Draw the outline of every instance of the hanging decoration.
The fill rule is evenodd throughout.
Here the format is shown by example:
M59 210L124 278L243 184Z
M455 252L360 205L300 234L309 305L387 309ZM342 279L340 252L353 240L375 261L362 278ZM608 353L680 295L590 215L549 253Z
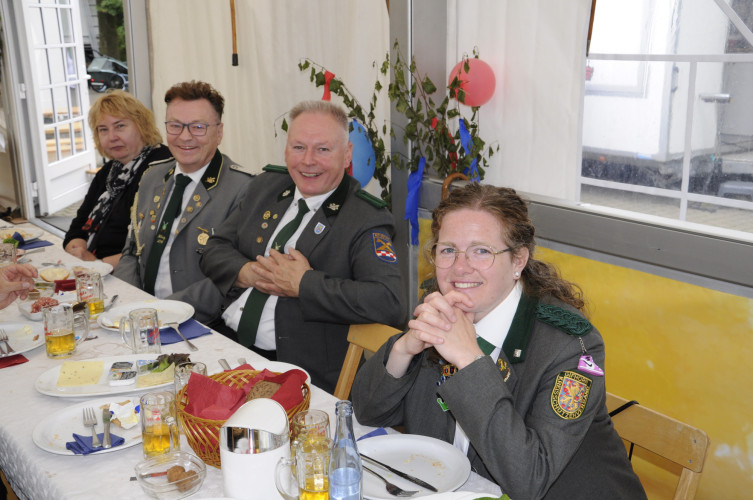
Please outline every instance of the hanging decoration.
M492 68L485 62L477 58L467 58L458 63L452 70L449 77L448 85L452 85L452 82L457 78L459 82L460 91L453 92L452 97L466 105L472 107L477 107L482 105L489 101L494 93L496 85L496 79ZM462 93L462 98L457 95Z
M351 163L348 173L357 179L363 188L367 185L373 176L375 170L376 160L376 156L370 140L367 131L356 119L351 120L351 131L349 135L349 139L353 146Z
M336 75L326 70L325 69L324 80L324 89L323 93L322 100L329 101L331 100L330 84L332 80Z
M425 167L426 160L423 156L419 159L417 171L410 172L407 183L408 192L406 198L404 219L409 220L411 228L411 245L418 245L419 239L418 207L420 195L420 189Z

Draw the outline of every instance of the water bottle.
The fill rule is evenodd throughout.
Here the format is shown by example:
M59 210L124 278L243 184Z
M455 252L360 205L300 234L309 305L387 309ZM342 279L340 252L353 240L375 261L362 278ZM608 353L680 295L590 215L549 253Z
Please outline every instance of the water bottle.
M360 456L357 448L353 430L352 417L353 410L351 401L339 401L336 405L337 424L332 449L330 453L329 470L329 500L359 500L363 499L362 490L362 465Z

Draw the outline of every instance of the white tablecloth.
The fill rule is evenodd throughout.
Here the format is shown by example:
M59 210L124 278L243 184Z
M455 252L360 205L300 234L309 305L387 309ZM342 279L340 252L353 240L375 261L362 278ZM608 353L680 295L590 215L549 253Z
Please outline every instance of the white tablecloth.
M32 440L32 430L45 416L87 399L50 397L35 391L34 384L39 375L63 362L59 360L48 359L43 346L24 354L30 362L0 369L0 398L2 409L0 420L0 466L19 498L31 500L147 498L137 482L129 480L134 474L133 466L143 459L141 447L135 446L112 453L83 456L66 456L49 453L37 447ZM220 372L219 359L226 358L232 366L237 366L239 357L244 357L252 365L264 358L215 332L192 340L199 350L191 353L191 360L206 362L209 374ZM99 338L81 343L71 360L85 360L132 353L122 342L119 334L95 327L90 334ZM153 297L112 276L104 276L105 293L109 296L119 294L119 304L148 299ZM75 258L65 253L60 246L60 239L46 232L43 238L56 244L28 256L34 265L40 266L42 262L79 262ZM221 470L208 465L206 479L200 491L190 498L223 497ZM336 399L330 394L316 387L312 387L310 406L329 412L331 422L335 423L334 408ZM489 492L499 494L498 486L471 472L471 477L460 489L466 491ZM28 322L13 304L0 313L0 323ZM181 343L163 346L162 353L191 352ZM354 422L354 430L357 437L374 429ZM181 445L183 450L191 450L183 436Z

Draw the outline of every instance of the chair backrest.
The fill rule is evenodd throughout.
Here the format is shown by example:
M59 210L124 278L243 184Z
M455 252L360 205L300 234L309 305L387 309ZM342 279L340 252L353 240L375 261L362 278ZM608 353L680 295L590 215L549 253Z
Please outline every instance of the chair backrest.
M675 500L694 498L699 484L709 442L708 436L704 431L669 417L637 403L612 417L612 421L617 432L622 439L681 466L682 470L674 495ZM628 401L607 392L607 407L610 412Z
M399 330L384 324L372 323L374 324L358 324L350 326L348 334L348 340L350 344L334 392L334 396L340 400L348 399L353 383L364 349L371 352L375 352L393 335L399 332Z

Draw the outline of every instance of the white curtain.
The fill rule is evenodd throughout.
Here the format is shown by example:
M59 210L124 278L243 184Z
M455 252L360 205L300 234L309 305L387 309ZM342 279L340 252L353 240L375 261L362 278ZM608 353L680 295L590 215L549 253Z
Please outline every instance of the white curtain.
M464 54L472 54L474 47L478 47L481 59L490 64L494 70L497 82L496 91L491 101L482 107L480 114L481 135L487 143L499 143L500 153L493 156L484 181L491 184L511 187L523 191L572 200L576 197L580 160L581 113L585 64L585 47L591 0L512 0L451 0L448 5L447 75Z
M151 43L154 111L158 123L163 123L165 114L164 93L174 83L194 79L209 82L225 96L224 135L220 150L252 172L259 172L267 163L282 164L285 133L280 130L281 117L297 102L307 99L322 99L322 90L309 81L309 72L299 72L298 65L304 57L322 65L342 79L364 107L368 106L378 74L378 68L389 49L389 21L385 0L323 0L311 1L289 0L235 0L239 66L231 66L232 46L230 0L153 0L148 3ZM378 119L385 120L389 118L389 103L385 88L379 101Z

